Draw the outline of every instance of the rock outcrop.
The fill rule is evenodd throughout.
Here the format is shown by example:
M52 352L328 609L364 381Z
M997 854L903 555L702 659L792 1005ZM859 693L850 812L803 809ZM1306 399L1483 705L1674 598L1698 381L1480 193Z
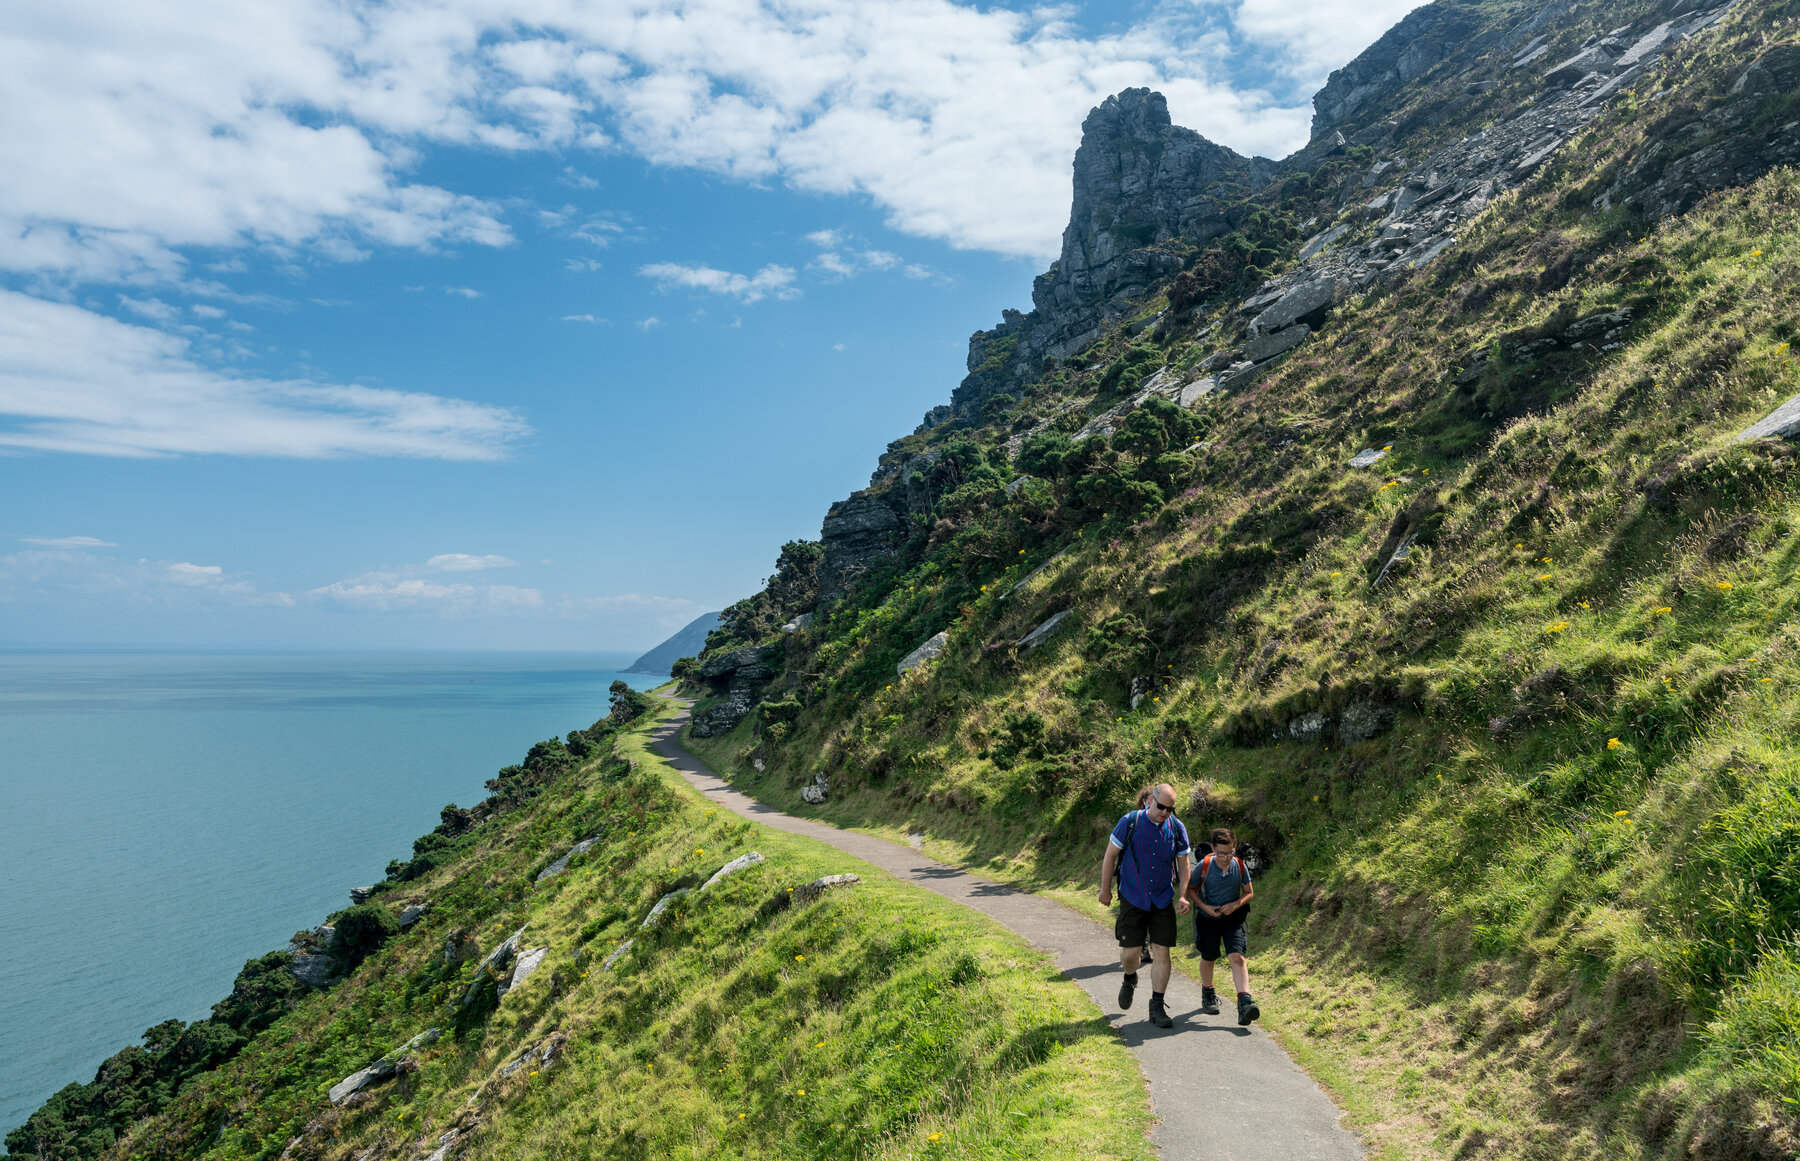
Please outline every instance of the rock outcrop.
M1033 312L1005 311L1000 326L971 336L966 377L952 396L952 414L969 415L1016 380L1034 374L1043 357L1062 357L1082 348L1135 303L1152 284L1180 271L1188 247L1202 244L1232 229L1225 208L1268 183L1276 174L1276 163L1265 158L1247 158L1171 121L1163 94L1137 87L1108 98L1088 114L1074 163L1072 211L1057 261L1033 283Z
M824 519L821 532L823 553L818 566L819 604L822 608L842 598L870 568L893 556L904 542L905 532L901 516L880 497L864 492L833 504Z
M722 699L695 716L691 729L695 736L704 738L721 735L736 727L754 708L765 685L775 672L770 663L771 649L753 646L733 650L708 658L696 675L724 695Z

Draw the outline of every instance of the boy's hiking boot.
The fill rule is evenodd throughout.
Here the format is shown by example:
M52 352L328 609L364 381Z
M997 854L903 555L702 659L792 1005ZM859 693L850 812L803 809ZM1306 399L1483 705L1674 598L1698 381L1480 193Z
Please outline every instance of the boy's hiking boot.
M1161 997L1153 995L1148 1005L1148 1018L1152 1024L1162 1028L1169 1028L1173 1026L1173 1021L1166 1009L1166 1005Z
M1217 1015L1220 1011L1217 994L1213 987L1203 987L1201 1009L1202 1013L1209 1015Z
M1133 1001L1137 979L1136 973L1124 974L1118 995L1118 1002L1121 1009L1129 1009Z
M1260 1010L1249 993L1239 993L1238 998L1238 1024L1245 1027L1260 1017Z

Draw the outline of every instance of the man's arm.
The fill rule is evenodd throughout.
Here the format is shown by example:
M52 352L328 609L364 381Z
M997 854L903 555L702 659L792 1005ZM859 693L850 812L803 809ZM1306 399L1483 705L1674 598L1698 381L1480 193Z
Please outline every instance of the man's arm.
M1120 849L1109 840L1101 868L1098 901L1103 906L1110 906L1112 899L1112 885Z
M1176 908L1177 914L1186 914L1189 909L1189 904L1187 896L1190 876L1190 860L1188 855L1183 854L1177 857L1176 863L1179 883L1176 899Z

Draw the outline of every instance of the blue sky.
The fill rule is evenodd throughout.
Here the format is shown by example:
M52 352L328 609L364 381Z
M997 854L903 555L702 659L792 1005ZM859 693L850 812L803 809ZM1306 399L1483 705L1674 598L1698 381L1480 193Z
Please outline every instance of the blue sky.
M636 649L756 588L784 539L816 536L826 506L866 482L878 454L959 381L969 333L1028 303L1030 281L1055 251L1067 210L1069 161L1087 108L1118 88L1149 83L1168 93L1175 118L1241 151L1280 156L1304 143L1312 90L1415 3L1306 0L1013 9L930 0L661 0L627 5L566 0L426 0L381 6L294 0L274 10L242 0L26 3L0 10L0 173L0 287L0 644Z

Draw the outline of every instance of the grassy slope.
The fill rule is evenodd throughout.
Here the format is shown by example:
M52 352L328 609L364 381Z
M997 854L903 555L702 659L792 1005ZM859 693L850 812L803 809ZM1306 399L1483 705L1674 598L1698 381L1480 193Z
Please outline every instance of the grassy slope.
M499 820L468 855L419 884L434 908L337 988L310 997L229 1065L194 1082L165 1115L140 1125L116 1156L275 1157L314 1158L412 1157L430 1151L444 1132L461 1127L464 1158L1146 1157L1149 1113L1135 1065L1082 995L1034 953L984 920L824 846L720 815L645 749L641 731L620 740L622 762L591 762L523 810ZM466 928L488 948L528 921L524 946L551 948L543 967L488 1014L454 1020L446 1014L473 980L474 964L443 965L445 936ZM324 1099L326 1087L430 1025L452 1033L419 1054L416 1068L338 1110ZM664 890L699 883L727 860L753 848L769 860L673 907L661 928L639 933L638 922ZM787 887L850 870L864 881L805 907L785 907ZM565 874L534 890L531 878L574 841L598 831L605 837ZM556 1033L568 1037L557 1060L498 1077L499 1068ZM637 942L611 973L599 961L629 937Z
M1800 176L1782 171L1658 226L1590 208L1608 170L1640 144L1652 113L1627 99L1524 190L1492 206L1435 268L1349 306L1265 382L1209 406L1211 450L1193 459L1173 500L1132 520L1080 512L1061 481L1048 501L1027 490L962 516L966 527L786 645L806 706L779 742L750 724L701 748L757 794L790 808L813 769L829 770L839 794L823 816L889 834L922 831L934 853L1080 902L1090 890L1099 830L1143 782L1168 777L1189 796L1191 827L1231 821L1273 857L1256 920L1274 1027L1323 1072L1392 1155L1789 1156L1800 1139L1800 955L1794 943L1800 894L1800 671L1791 619L1800 603L1800 472L1784 444L1736 444L1733 435L1800 387L1790 344L1800 303ZM1662 68L1668 109L1706 106L1771 36L1791 36L1789 5L1762 4ZM1620 351L1497 359L1466 389L1452 383L1471 350L1555 317L1631 304L1639 311ZM1353 745L1285 739L1286 721L1361 701L1402 707L1391 733ZM1125 338L1111 337L1077 371L1061 368L1036 389L1039 400L1089 395ZM1070 605L1078 626L1031 655L994 648ZM892 661L946 625L951 648L931 669L894 680ZM992 756L1023 708L1046 722L1044 738L1002 767ZM1404 530L1430 530L1402 572L1372 591L1368 583ZM1563 286L1545 286L1546 270L1578 250L1593 259ZM1127 710L1127 679L1155 675L1158 700ZM1069 554L1019 594L1009 580L1066 547ZM1376 471L1345 469L1358 447L1394 447ZM1172 363L1212 350L1187 332L1167 344Z

